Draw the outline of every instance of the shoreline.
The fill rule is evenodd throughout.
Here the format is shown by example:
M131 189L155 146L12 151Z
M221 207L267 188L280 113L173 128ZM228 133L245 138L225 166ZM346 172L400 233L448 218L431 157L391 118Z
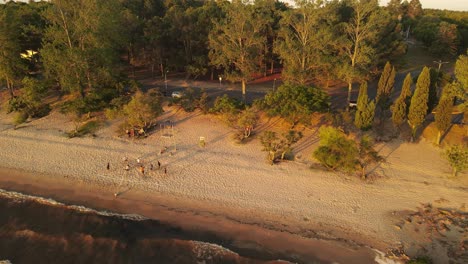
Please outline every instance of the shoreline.
M255 253L260 252L270 260L281 259L303 263L330 263L334 262L343 263L375 263L376 254L371 248L348 244L343 241L339 241L311 238L286 230L267 221L263 223L249 218L247 214L238 210L225 216L222 208L205 203L206 209L197 201L188 201L175 197L170 197L166 195L141 193L137 191L130 191L115 198L111 190L87 183L82 183L62 177L41 175L14 169L0 168L0 188L9 191L13 191L51 199L69 205L79 205L98 210L103 210L123 214L135 214L143 216L191 233L199 233L202 237L207 234L217 236L223 241L230 241L230 243L221 245L245 257L256 257ZM207 208L215 209L207 212Z
M346 250L368 249L367 255L381 255L370 248L393 255L404 257L406 251L411 258L429 252L436 263L444 263L458 250L441 240L445 234L436 237L427 245L428 229L419 226L419 220L403 227L408 213L420 211L422 205L432 204L436 207L466 212L468 177L449 178L450 172L447 162L440 154L440 150L428 143L410 144L400 140L378 144L377 149L387 161L371 169L375 174L368 182L348 175L309 168L314 162L310 155L318 145L318 129L305 129L303 138L297 145L298 160L286 162L273 166L266 163L261 144L257 138L245 145L234 144L230 136L232 132L216 119L198 112L186 113L176 108L167 108L157 122L171 121L175 126L172 132L175 139L168 140L163 132L158 130L141 140L132 140L114 136L120 121L105 122L93 137L67 139L63 133L73 128L73 123L65 116L57 112L14 129L9 120L11 116L0 116L0 167L10 168L11 174L29 172L30 177L20 176L12 178L1 177L5 186L12 190L52 198L62 202L109 210L119 213L133 213L135 209L143 215L192 230L201 230L222 235L234 244L231 248L265 247L289 255L298 248L308 257L344 257ZM258 132L283 129L280 120L273 119L259 125ZM138 169L137 158L147 167L144 177ZM207 144L203 149L197 144L200 136L205 136ZM147 169L158 161L162 163L161 169ZM446 253L435 251L430 247L448 248ZM127 171L123 157L128 157L131 169ZM459 243L461 237L457 234L450 243ZM234 243L237 241L260 241L257 243ZM278 246L275 241L288 241ZM275 233L275 240L271 239L271 232Z

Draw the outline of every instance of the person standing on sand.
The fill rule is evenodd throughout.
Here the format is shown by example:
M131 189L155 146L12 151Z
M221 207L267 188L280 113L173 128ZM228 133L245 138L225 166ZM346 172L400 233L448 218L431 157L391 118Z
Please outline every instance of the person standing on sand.
M136 160L137 164L140 164L140 158L137 158Z
M128 163L127 164L125 168L126 171L129 171L130 167Z
M167 168L164 168L164 174L167 174Z
M154 164L150 163L150 170L153 170L153 165Z
M107 170L110 170L110 163L108 161L107 166Z
M157 163L158 165L158 169L162 168L161 167L161 163L158 159Z
M140 170L143 176L145 175L145 170L144 166L140 166Z

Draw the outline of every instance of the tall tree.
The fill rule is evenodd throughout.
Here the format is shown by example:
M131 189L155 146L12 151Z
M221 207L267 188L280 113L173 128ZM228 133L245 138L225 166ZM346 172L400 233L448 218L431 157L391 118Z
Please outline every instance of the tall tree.
M339 74L348 84L348 104L351 99L352 85L354 81L361 79L363 74L373 65L378 62L373 60L378 33L386 23L387 17L382 13L377 0L351 0L351 17L344 24L344 39L342 43L342 52L347 59L347 63L340 64Z
M24 75L25 67L24 63L21 59L20 55L21 51L21 45L20 38L21 34L20 23L17 12L16 3L8 3L0 9L0 80L6 80L6 86L12 98L14 95L14 85L17 80L21 79L21 76Z
M236 81L240 81L242 86L242 94L245 101L246 89L246 83L252 78L252 74L258 71L259 54L264 44L265 38L260 33L263 28L266 21L256 14L254 8L248 1L242 0L234 0L231 4L226 3L223 7L226 14L226 17L216 22L212 31L209 36L209 41L210 51L209 55L211 63L216 66L224 68L228 80Z
M395 126L399 129L400 129L401 125L404 123L407 118L408 107L411 94L412 79L410 73L408 73L404 80L402 88L400 95L396 101L395 102L392 108L392 121Z
M441 139L441 138L447 131L450 127L451 125L453 101L453 97L448 94L444 94L436 108L435 119L436 126L438 130L437 141L436 140L437 145L440 145ZM449 89L448 87L445 88Z
M88 90L97 90L103 86L112 87L119 72L117 63L119 59L118 51L124 41L121 15L121 6L117 0L102 1L94 0L53 0L51 5L45 13L49 26L45 33L45 39L41 53L47 75L57 80L63 90L78 92L83 98Z
M327 53L331 50L336 38L332 33L330 24L337 19L331 10L325 6L322 1L297 1L296 4L299 8L291 9L283 13L283 17L281 21L281 26L278 43L276 47L276 51L279 55L283 63L284 67L282 75L285 80L294 84L304 85L311 81L319 70L321 65L326 64L326 58L331 56Z
M357 109L354 122L357 127L362 130L367 130L372 127L374 119L375 108L375 104L373 101L369 101L367 91L367 82L363 82L360 87L358 99L357 104Z
M411 0L409 3L407 13L408 17L412 18L410 19L415 19L419 17L423 14L423 11L422 6L419 0Z
M421 126L427 114L428 106L429 89L430 83L430 75L428 67L424 67L421 73L418 78L415 91L413 96L411 100L411 104L409 110L408 118L408 122L412 130L412 139L414 142L416 135L417 129Z
M394 86L395 79L396 73L395 68L388 62L387 62L382 73L378 83L376 100L379 108L380 119L381 125L386 117L386 112L389 108L391 104L391 97Z
M397 16L397 17L402 15L402 5L401 0L390 0L387 5L388 10L393 14Z

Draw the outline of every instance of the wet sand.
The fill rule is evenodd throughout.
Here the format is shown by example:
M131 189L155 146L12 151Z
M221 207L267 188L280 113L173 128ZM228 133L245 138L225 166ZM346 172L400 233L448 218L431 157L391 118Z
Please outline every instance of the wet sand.
M162 225L169 226L178 233L185 234L181 237L218 244L235 252L244 257L259 260L275 260L280 259L302 263L375 263L375 252L366 247L345 243L345 241L315 239L314 230L297 230L293 231L288 228L280 226L267 215L262 213L224 207L207 202L189 200L165 194L143 192L130 189L116 197L112 190L91 184L68 179L57 175L51 176L35 174L9 169L0 169L0 188L52 199L67 204L81 205L92 208L127 214L137 214L155 220Z

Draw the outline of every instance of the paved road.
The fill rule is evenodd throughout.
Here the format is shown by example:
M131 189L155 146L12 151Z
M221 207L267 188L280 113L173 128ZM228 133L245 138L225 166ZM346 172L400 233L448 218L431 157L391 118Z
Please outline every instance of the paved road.
M232 84L224 81L221 85L216 81L194 81L188 80L186 81L181 78L172 77L167 80L167 95L170 95L174 91L182 91L190 87L196 89L200 89L204 88L208 94L210 98L215 98L224 94L228 94L229 96L241 100L242 98L241 87L240 83ZM273 90L273 86L278 87L283 83L279 80L275 81L268 81L256 84L251 84L247 85L246 103L252 103L255 99L259 99L264 97L266 93ZM344 109L347 104L347 85L337 85L339 86L330 87L327 91L331 97L332 105L332 109ZM141 81L145 89L158 88L164 91L166 86L164 80L159 79L157 80L145 79ZM393 91L393 98L398 98L404 79L409 71L397 73L395 80L395 87ZM369 98L375 99L378 81L378 77L369 83L368 88ZM352 100L357 99L359 88L359 84L353 84ZM413 78L419 75L422 69L419 69L410 71Z

